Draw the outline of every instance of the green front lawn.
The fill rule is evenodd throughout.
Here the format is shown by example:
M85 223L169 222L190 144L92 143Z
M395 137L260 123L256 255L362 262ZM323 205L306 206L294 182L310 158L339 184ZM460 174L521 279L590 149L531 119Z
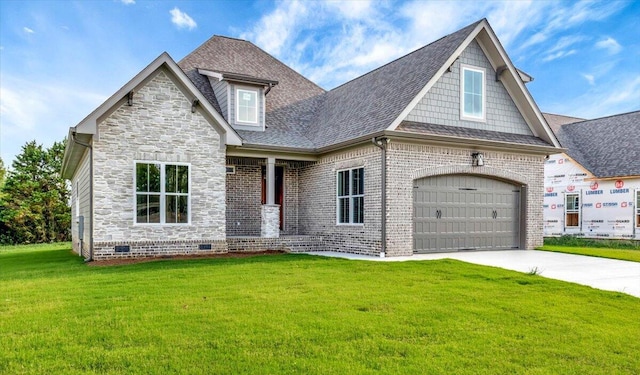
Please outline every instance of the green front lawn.
M544 239L544 246L536 249L541 250L584 255L623 260L640 262L640 241L634 240L609 240L582 238L570 236L564 236L560 237L549 237Z
M138 374L194 373L199 374L349 374L356 373L455 374L637 374L640 369L640 299L620 293L607 292L536 276L448 260L404 262L366 262L298 255L284 255L152 262L110 267L90 267L69 252L68 245L0 248L0 374L71 374L75 373Z
M640 250L624 249L597 248L568 246L550 245L544 245L544 246L537 249L539 250L584 255L615 259L640 262Z

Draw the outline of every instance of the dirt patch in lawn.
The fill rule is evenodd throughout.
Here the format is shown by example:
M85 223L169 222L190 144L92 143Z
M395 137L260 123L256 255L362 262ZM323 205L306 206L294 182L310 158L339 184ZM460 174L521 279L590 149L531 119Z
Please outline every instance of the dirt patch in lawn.
M133 264L147 262L167 260L196 259L223 258L243 258L256 256L273 255L285 254L287 252L280 250L265 250L267 251L245 252L231 252L227 253L205 254L181 255L166 255L154 257L134 258L126 258L102 260L98 260L86 263L90 266L109 266Z

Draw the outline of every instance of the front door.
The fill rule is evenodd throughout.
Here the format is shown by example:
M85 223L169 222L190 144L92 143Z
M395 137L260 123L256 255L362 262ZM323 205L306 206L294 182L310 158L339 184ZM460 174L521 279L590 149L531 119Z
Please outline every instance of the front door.
M284 166L275 166L275 204L280 205L280 216L279 220L280 224L280 230L283 230L284 226ZM266 166L262 166L262 204L266 204Z

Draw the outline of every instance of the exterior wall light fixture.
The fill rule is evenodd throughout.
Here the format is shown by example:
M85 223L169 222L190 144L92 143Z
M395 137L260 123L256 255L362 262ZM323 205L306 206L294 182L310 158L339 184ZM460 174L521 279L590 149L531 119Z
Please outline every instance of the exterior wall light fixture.
M484 161L483 158L484 158L483 154L479 152L476 152L471 154L472 158L472 166L482 166L484 165Z

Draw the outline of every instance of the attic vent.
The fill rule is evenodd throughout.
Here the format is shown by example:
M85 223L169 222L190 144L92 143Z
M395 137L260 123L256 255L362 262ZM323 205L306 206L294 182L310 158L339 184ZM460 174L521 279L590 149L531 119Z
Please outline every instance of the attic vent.
M115 246L115 252L119 253L128 252L126 253L130 252L130 246L128 245L117 245L119 246Z
M232 165L227 165L226 168L226 173L229 174L235 174L236 172L236 167Z

